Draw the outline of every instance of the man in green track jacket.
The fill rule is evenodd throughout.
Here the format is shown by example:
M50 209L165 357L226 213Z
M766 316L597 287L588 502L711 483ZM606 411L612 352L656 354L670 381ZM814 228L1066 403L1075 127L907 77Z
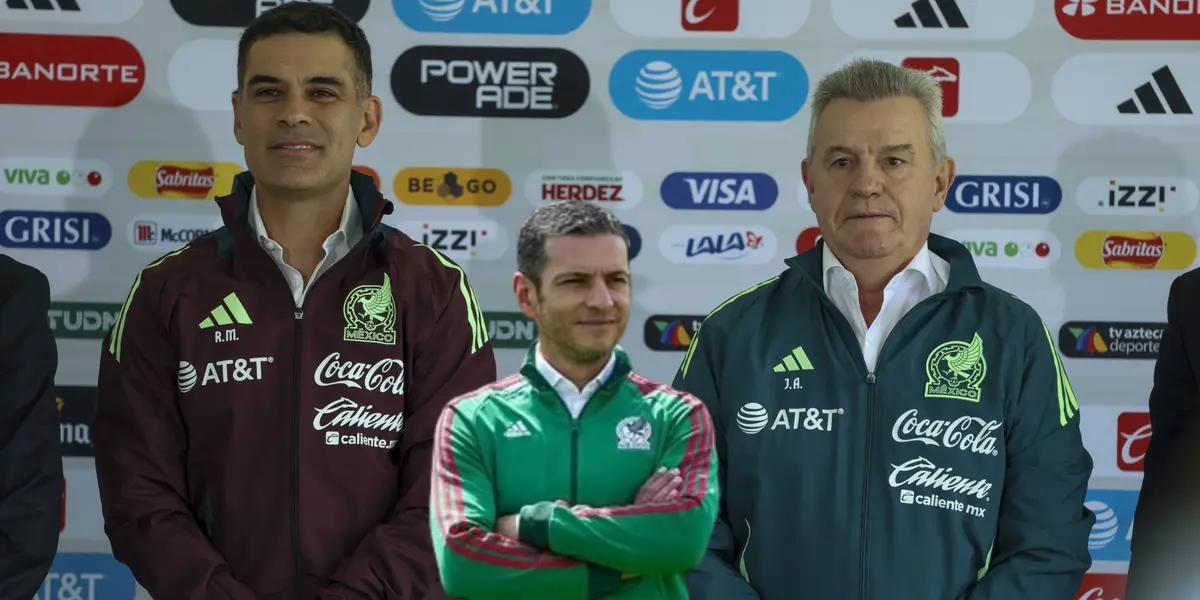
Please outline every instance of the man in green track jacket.
M539 325L538 343L530 348L520 373L452 401L442 413L435 438L430 528L443 585L450 596L475 600L687 600L684 573L701 561L716 518L718 498L713 425L703 402L632 373L627 355L616 345L626 326L630 295L627 243L622 225L610 213L590 203L564 202L539 207L520 231L514 288L520 308Z
M717 429L722 504L707 555L687 579L692 600L1019 600L1072 600L1091 564L1087 544L1095 517L1083 506L1092 463L1079 434L1078 404L1049 331L1030 305L982 281L969 252L960 243L930 233L932 214L942 208L954 175L954 162L945 155L939 86L927 74L876 61L858 61L829 74L814 93L810 145L802 173L823 238L816 248L786 261L786 271L727 300L708 315L691 345L673 384L707 403Z

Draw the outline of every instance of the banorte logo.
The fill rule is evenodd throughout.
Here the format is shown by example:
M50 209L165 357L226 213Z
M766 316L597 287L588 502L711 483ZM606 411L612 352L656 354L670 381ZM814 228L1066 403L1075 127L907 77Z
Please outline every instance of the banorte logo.
M1200 11L1195 0L1055 0L1057 20L1065 32L1078 39L1091 40L1200 40Z
M1196 258L1197 248L1195 240L1188 234L1182 232L1120 231L1087 231L1077 239L1074 250L1076 258L1083 267L1093 269L1104 269L1183 270L1189 268Z
M54 35L41 34L0 34L0 104L18 105L110 108L124 106L138 96L145 84L145 62L135 47L123 39L109 36Z
M1144 461L1152 436L1152 430L1149 412L1124 412L1118 415L1117 424L1117 466L1121 471L1134 472L1144 472Z
M233 178L243 170L241 166L233 163L139 161L132 166L127 177L130 190L140 197L150 199L209 199L231 192Z

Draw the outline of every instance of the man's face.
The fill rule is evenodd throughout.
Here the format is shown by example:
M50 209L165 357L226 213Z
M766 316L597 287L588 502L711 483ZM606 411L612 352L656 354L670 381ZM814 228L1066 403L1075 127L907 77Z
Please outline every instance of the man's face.
M518 273L516 287L518 301L525 315L537 322L542 340L553 345L565 356L581 363L593 363L606 357L618 343L626 328L630 298L630 278L626 243L623 237L615 235L571 236L551 237L546 243L547 263L542 272L540 290L535 289L533 282Z
M822 235L832 251L843 258L873 259L914 252L928 237L933 213L941 210L954 175L954 163L950 158L935 166L929 142L929 124L919 101L908 96L884 100L864 102L838 98L828 104L815 126L813 155L802 164L803 176Z
M381 104L376 97L359 99L356 93L356 73L351 49L336 35L284 34L261 39L251 46L245 58L245 77L233 99L235 138L244 148L246 162L257 183L275 189L287 191L319 192L342 185L349 177L356 145L367 146L374 140L381 117Z

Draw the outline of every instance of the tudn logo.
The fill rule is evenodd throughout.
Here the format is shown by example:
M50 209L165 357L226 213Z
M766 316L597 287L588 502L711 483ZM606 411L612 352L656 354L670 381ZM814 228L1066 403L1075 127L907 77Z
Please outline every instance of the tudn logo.
M193 365L186 361L180 361L177 379L178 389L183 393L187 393L193 389L197 383L198 377L197 371Z
M761 404L752 402L742 406L737 413L736 422L739 428L744 432L748 434L755 434L761 431L767 426L769 418L766 410Z
M426 15L433 21L440 23L451 21L461 13L464 7L465 0L419 0L419 4Z
M647 64L640 70L636 79L636 92L641 101L648 107L655 110L662 110L670 107L678 100L682 93L683 87L683 80L679 71L667 61L656 60Z

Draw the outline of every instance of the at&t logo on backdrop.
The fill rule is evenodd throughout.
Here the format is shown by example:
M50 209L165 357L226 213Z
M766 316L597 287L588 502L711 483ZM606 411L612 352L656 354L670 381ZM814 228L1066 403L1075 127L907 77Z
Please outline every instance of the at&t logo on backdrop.
M422 32L449 33L551 35L562 35L576 30L586 21L591 10L591 0L393 0L392 5L399 19L411 29Z
M778 197L778 185L772 177L764 173L682 172L669 174L660 185L660 195L666 205L674 209L693 210L719 210L764 211L774 205Z
M101 553L58 553L54 559L51 567L34 600L57 600L61 598L69 598L73 600L133 600L136 592L135 580L127 567L117 562L111 554Z
M1133 522L1138 496L1138 491L1122 490L1090 489L1086 497L1085 506L1097 516L1089 537L1088 547L1093 561L1128 561L1130 557L1130 543L1133 531Z
M639 255L642 247L642 239L639 231L632 226L627 224L622 224L628 244L628 259L631 261Z
M692 121L783 121L797 114L806 102L809 91L809 77L803 65L790 54L774 51L660 50L636 50L621 57L612 68L609 79L609 91L615 106L627 117L640 120Z
M1053 178L1042 176L1003 175L962 175L956 177L951 186L945 205L951 212L985 214L1048 214L1057 209L1061 203L1063 194L1061 187Z
M775 256L778 244L774 233L765 227L746 225L677 225L668 227L661 235L659 246L664 257L675 264L699 264L762 265L769 263Z
M802 28L811 10L812 0L607 0L617 25L632 35L643 37L750 38L784 38L792 35Z

